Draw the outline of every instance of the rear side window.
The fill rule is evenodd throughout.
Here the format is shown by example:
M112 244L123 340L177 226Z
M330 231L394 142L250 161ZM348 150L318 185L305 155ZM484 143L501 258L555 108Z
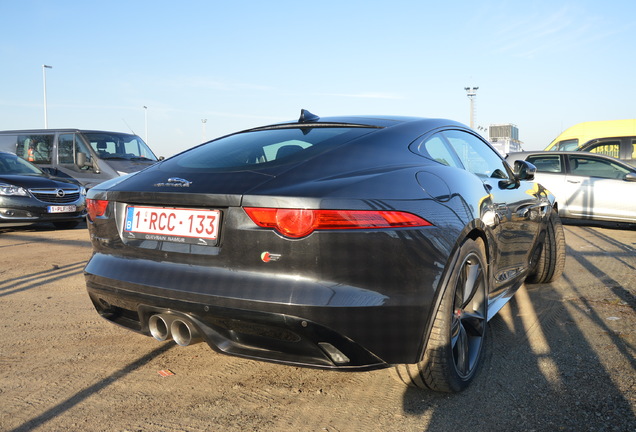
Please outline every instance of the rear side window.
M561 155L538 155L536 156L529 156L526 160L536 166L538 172L553 173L562 173Z
M47 135L49 134L39 135L34 134L32 135L22 135L18 136L16 148L16 154L20 157L30 162L37 164L50 164L52 155L54 135Z
M444 165L451 166L458 168L464 168L460 160L449 147L449 146L439 133L434 135L422 143L418 148L419 153Z
M498 154L486 144L478 138L471 134L457 130L451 130L442 132L448 141L462 163L466 170L482 178L495 178L504 179L509 178L506 165Z
M170 159L164 162L165 167L193 169L217 169L221 170L236 169L254 169L260 167L278 165L301 160L305 160L331 148L342 145L352 140L377 129L358 127L308 127L306 128L293 128L267 129L241 133L229 136L204 144Z
M605 141L601 141L583 146L582 150L587 151L592 153L601 154L617 158L620 158L620 150L621 144L620 140L609 140Z

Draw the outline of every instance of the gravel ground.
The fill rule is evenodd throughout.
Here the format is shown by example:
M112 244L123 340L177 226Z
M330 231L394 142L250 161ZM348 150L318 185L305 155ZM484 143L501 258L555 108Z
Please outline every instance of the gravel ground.
M636 230L566 225L568 253L564 277L552 285L527 286L490 323L485 362L472 386L462 394L448 395L409 389L395 382L387 370L356 373L330 372L264 363L216 354L204 344L183 348L124 330L98 317L86 294L82 270L91 253L86 227L59 232L44 226L0 230L0 431L190 431L440 431L453 430L592 431L636 431Z

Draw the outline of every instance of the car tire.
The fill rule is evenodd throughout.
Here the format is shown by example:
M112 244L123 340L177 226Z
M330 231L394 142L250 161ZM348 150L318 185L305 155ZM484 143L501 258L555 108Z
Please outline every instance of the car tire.
M549 283L559 278L563 271L565 264L566 249L564 232L560 218L556 210L553 210L548 220L545 239L542 246L538 248L533 259L534 266L525 281L532 284Z
M397 365L394 370L394 377L407 385L444 392L458 392L466 388L474 378L479 366L486 335L487 321L487 297L489 278L484 242L480 239L467 239L458 252L444 289L422 360L416 364Z
M80 222L76 221L61 221L59 222L53 222L53 226L54 225L56 229L72 229L78 226Z

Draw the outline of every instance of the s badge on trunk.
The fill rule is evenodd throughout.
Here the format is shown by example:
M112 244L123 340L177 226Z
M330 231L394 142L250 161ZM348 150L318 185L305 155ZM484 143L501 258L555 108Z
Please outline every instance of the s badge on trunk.
M280 260L281 256L281 254L275 254L268 252L263 252L261 255L261 260L266 263Z

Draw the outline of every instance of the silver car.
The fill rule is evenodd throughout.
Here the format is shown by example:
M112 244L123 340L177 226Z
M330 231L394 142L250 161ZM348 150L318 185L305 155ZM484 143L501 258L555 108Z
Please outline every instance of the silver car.
M584 152L536 151L534 152L509 153L507 159L511 164L516 160L525 160L536 166L535 180L557 197L560 217L602 221L636 223L636 168L617 159L604 155Z

